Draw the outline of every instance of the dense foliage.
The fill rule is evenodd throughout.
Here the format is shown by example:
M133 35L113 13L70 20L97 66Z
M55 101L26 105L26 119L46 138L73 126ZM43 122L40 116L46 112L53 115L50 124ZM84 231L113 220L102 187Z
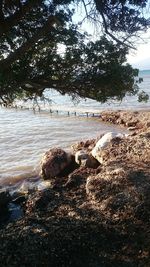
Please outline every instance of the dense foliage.
M68 93L72 95L78 95L82 97L88 97L104 102L110 98L115 97L122 99L127 92L133 94L138 91L134 84L134 76L138 73L130 65L126 64L126 58L129 48L133 48L132 37L138 36L140 32L147 29L150 23L149 19L144 17L144 13L148 4L148 0L134 0L130 1L122 0L52 0L49 1L45 0L2 0L0 3L0 97L3 102L10 103L17 97L30 97L41 96L45 88L54 88L63 94ZM86 17L100 27L103 34L98 36L96 41L90 41L87 33L81 34L78 23L74 24L72 20L73 13L78 11L73 9L78 5L83 5Z

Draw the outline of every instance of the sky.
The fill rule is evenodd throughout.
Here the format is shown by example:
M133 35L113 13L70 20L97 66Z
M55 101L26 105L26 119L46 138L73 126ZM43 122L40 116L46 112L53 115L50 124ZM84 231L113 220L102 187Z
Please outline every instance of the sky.
M139 69L142 70L150 69L150 40L149 43L145 44L138 45L137 47L137 51L133 52L134 51L131 51L127 58L129 63L134 67Z
M137 69L144 70L149 69L150 71L150 30L146 33L144 33L140 36L141 38L136 45L136 51L134 50L130 50L129 54L127 57L127 61L135 68L139 68ZM82 30L85 31L83 30L87 31L93 35L93 31L95 32L94 28L92 27L91 23L87 23L87 21L84 21L86 22L82 24ZM84 12L84 8L80 8L82 9L78 9L77 16L75 16L75 21L81 21L81 17L82 19L85 15ZM149 12L148 15L149 17ZM94 35L96 35L95 33Z
M143 33L141 36L141 39L137 41L137 39L135 43L136 46L136 50L131 49L128 56L127 57L127 62L133 66L135 68L137 68L141 70L150 70L150 29L147 33ZM137 42L137 45L136 43Z
M137 49L138 50L134 51L131 50L127 58L129 63L134 67L139 69L142 70L150 69L150 29L146 34L145 32L142 36L141 35L142 39L139 44L136 45Z

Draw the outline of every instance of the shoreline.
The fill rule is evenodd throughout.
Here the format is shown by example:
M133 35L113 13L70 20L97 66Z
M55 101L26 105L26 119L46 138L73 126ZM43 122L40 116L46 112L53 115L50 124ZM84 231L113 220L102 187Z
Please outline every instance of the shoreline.
M71 174L60 177L56 180L52 187L44 191L34 192L29 195L26 201L21 204L24 211L24 216L18 220L5 225L0 231L0 236L1 266L52 266L56 267L63 266L85 266L94 267L98 266L107 267L134 267L138 266L143 267L150 267L150 233L149 210L150 197L149 193L150 189L150 110L145 112L110 111L101 113L101 120L126 127L132 127L128 137L120 141L116 140L109 145L103 152L103 163L96 168L90 168L81 166L75 169ZM74 146L74 151L85 149L90 152L98 141L94 139L80 142Z
M103 111L101 114L100 120L102 121L111 123L115 125L119 125L128 129L128 128L133 127L133 129L132 128L128 130L133 130L141 131L146 129L150 127L150 109L147 110L137 110L133 111L129 110L120 110L116 111L112 110L108 111Z

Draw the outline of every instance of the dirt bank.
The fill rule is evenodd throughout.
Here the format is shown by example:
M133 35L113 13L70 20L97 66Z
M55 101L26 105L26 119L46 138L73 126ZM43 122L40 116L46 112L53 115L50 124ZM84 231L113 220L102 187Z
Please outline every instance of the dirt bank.
M24 203L24 217L17 221L4 226L0 231L0 266L35 266L52 266L56 267L63 266L112 267L150 267L150 154L150 131L147 122L150 120L149 113L132 113L132 119L137 119L138 121L135 126L139 128L126 138L112 141L108 147L103 152L103 164L96 169L81 167L75 170L71 176L70 181L67 176L58 178L53 187L42 192L37 192L30 194L26 203ZM123 115L124 123L122 124L127 126L130 115L125 113L109 113L109 117L113 123L118 123L113 119L116 114L120 114L117 120L121 120ZM90 151L95 144L95 140L86 141L74 146L75 150L78 148L85 148Z

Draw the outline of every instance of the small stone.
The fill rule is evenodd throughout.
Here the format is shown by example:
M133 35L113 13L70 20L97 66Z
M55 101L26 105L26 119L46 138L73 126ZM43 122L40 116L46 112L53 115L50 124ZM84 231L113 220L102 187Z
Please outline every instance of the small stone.
M126 123L126 126L129 127L135 127L137 125L138 121L137 120L135 121L131 121Z
M86 151L82 150L80 150L76 152L75 157L75 162L79 165L85 166L87 162L87 161L89 158L88 152L87 154Z
M132 131L136 130L138 128L136 127L128 127L127 130Z

